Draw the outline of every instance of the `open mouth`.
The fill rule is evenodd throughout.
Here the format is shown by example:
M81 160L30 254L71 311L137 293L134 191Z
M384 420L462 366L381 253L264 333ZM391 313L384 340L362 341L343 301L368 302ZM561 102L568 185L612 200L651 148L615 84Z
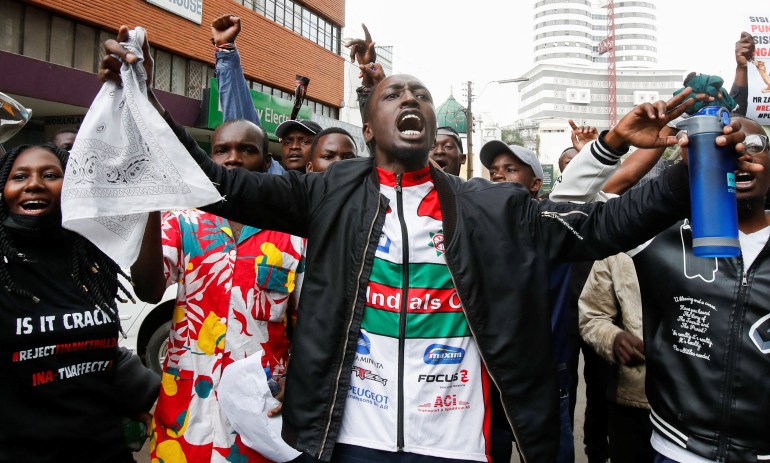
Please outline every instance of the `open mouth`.
M31 200L29 201L25 201L20 204L22 210L30 214L37 214L42 212L46 210L49 204L48 202L40 200Z
M446 170L446 169L448 165L447 161L443 158L433 158L433 160L442 170Z
M397 122L397 130L403 135L407 137L417 137L422 134L424 125L422 119L417 113L411 112L402 115Z
M745 172L738 171L735 175L735 180L736 190L742 191L751 189L755 183L755 179L753 175L749 173Z

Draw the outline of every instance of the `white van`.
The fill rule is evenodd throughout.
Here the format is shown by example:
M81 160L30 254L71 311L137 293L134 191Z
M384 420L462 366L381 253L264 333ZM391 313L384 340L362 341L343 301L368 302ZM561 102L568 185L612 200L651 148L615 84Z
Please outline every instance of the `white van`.
M146 366L161 374L168 347L169 335L177 291L177 285L173 285L166 289L160 304L153 304L142 302L134 295L136 302L118 303L121 324L127 338L120 337L120 345L136 353ZM125 287L130 290L132 285L123 281Z

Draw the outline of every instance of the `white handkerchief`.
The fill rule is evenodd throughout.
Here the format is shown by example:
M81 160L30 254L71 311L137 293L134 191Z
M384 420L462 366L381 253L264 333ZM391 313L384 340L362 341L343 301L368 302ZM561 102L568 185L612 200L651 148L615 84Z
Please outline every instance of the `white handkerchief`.
M221 196L146 97L146 77L143 65L142 45L145 39L145 30L139 27L130 32L129 42L121 44L140 59L134 64L123 63L121 70L122 88L111 82L104 83L84 119L69 158L62 191L63 226L86 237L121 266L129 267L138 256L148 212L199 207L219 201Z
M227 367L221 377L217 394L221 410L233 428L240 436L243 443L274 462L287 462L296 458L301 454L281 439L282 416L268 417L267 412L280 404L271 394L261 360L264 351L259 350L247 358L235 362Z

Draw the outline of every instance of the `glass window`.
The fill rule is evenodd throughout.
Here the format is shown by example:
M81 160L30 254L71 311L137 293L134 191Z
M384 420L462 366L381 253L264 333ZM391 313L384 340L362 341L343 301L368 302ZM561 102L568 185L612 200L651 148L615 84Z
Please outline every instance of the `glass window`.
M311 13L307 9L303 9L302 14L302 33L301 31L302 36L309 39L310 38L311 18Z
M267 14L266 13L266 0L252 0L254 4L254 10L259 13L263 15Z
M319 18L318 27L319 25L318 34L318 39L317 44L321 46L322 47L326 48L326 44L325 29L327 23L323 19Z
M314 43L318 43L318 16L311 12L310 17L310 40L314 42Z
M284 15L285 5L284 0L275 0L276 5L275 16L275 21L280 25L284 26L285 24L284 19Z
M293 31L299 34L301 34L303 11L306 9L295 3L294 12Z
M334 26L330 23L327 22L325 31L327 46L326 48L331 51L334 52L333 32Z
M179 55L172 55L171 78L171 84L170 91L175 94L186 95L187 60Z
M269 19L275 21L275 0L266 0L266 7L265 16Z
M333 25L332 30L332 34L333 50L331 50L337 54L341 53L340 52L340 32L338 27Z
M286 0L285 4L284 17L284 25L289 29L293 29L294 15L294 11L295 5L292 0Z

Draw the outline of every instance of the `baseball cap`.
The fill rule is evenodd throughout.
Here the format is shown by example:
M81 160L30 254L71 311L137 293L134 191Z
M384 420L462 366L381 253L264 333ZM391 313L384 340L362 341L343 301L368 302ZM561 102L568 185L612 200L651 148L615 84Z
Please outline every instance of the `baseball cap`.
M480 159L482 164L489 170L496 156L503 153L507 153L511 154L527 165L531 167L535 175L535 177L542 180L544 176L544 172L540 163L535 154L528 149L518 145L507 145L503 142L498 140L492 140L484 145L480 152Z
M463 150L461 139L458 132L454 128L447 126L437 128L437 136L443 135L452 137L455 141L461 154Z
M322 130L321 126L315 122L310 120L287 120L282 123L277 127L275 131L275 135L279 138L283 138L287 131L293 128L299 128L313 135L315 135Z

